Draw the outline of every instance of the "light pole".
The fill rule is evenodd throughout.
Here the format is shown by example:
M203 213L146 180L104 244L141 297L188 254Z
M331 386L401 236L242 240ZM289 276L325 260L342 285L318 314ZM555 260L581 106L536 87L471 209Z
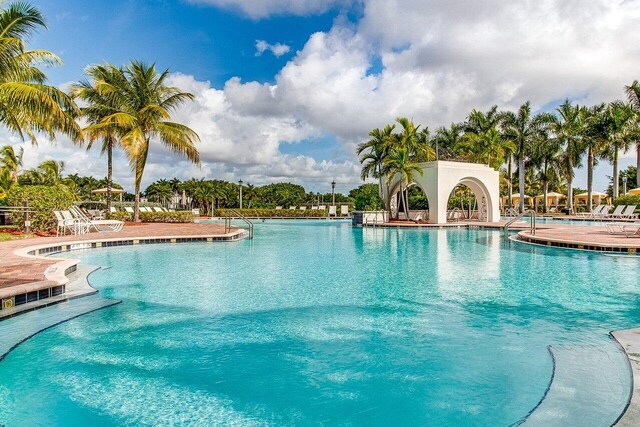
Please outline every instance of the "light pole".
M627 191L627 182L628 178L627 176L623 176L622 178L623 186L623 195L626 195Z
M335 188L336 184L335 180L332 180L331 184L332 188L332 206L335 206Z
M242 188L243 182L241 179L238 181L239 185L239 205L241 210L243 207L243 199L242 192L243 186Z

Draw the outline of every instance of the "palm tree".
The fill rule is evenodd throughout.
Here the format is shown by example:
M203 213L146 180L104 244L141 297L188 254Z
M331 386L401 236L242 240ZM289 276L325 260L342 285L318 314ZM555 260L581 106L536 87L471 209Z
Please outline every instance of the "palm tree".
M10 175L11 180L14 182L18 182L19 168L23 165L23 161L24 149L21 147L17 154L14 149L11 145L4 145L0 150L0 162L4 168Z
M391 142L395 125L388 125L383 129L374 129L369 132L371 139L358 145L356 152L359 156L359 160L362 165L361 175L361 179L364 180L370 176L379 180L379 193L382 199L388 204L388 198L383 193L384 162L391 146ZM388 211L388 206L385 207Z
M473 162L486 164L495 169L499 169L504 162L508 153L514 151L514 146L512 142L504 139L495 126L487 130L478 132L474 131L465 133L458 144L454 148L457 152L462 154L469 160Z
M119 141L119 137L126 131L116 123L111 126L97 126L109 116L118 112L122 106L117 104L120 98L108 96L111 90L123 84L121 80L124 76L118 68L112 65L96 65L86 68L85 73L90 80L83 80L72 85L70 94L76 99L82 100L85 106L80 109L80 115L86 119L89 124L84 130L88 141L87 150L91 149L95 140L101 140L101 154L107 153L107 176L106 211L110 212L112 201L113 175L113 150Z
M608 140L605 156L611 160L613 167L613 198L617 198L619 194L620 179L619 178L619 153L621 150L624 152L629 150L634 141L638 141L639 132L638 125L638 117L629 104L626 104L620 101L609 103L609 105L606 109L606 125L605 136Z
M40 163L36 169L24 171L19 178L19 183L22 185L43 185L52 186L60 184L70 185L70 186L75 187L73 180L63 178L63 173L65 166L64 161L46 160Z
M406 147L399 147L394 150L386 157L384 169L385 169L387 177L387 184L388 186L397 174L401 175L400 189L399 193L401 196L403 205L407 214L409 210L408 197L405 190L409 184L413 181L414 173L417 172L421 175L423 174L422 168L410 158L409 151Z
M127 155L135 175L135 198L134 221L139 221L140 188L151 141L157 139L166 147L196 164L200 164L200 156L194 144L200 139L197 133L185 125L169 121L172 112L182 104L194 98L192 94L181 91L178 87L168 87L165 81L169 74L168 69L159 74L154 65L133 61L123 69L119 69L118 86L102 87L102 95L110 99L109 105L119 105L119 111L105 117L98 124L92 125L92 130L97 132L118 127L120 131L120 143Z
M584 128L584 108L577 105L572 105L567 98L556 110L558 114L551 124L551 130L563 150L560 159L563 173L567 183L567 206L569 213L573 213L573 188L574 168L581 166L581 159L584 152L583 138Z
M549 125L553 119L551 115L547 113L540 113L532 116L530 102L528 101L519 107L518 113L506 112L501 115L501 125L505 139L512 142L514 148L513 152L518 163L519 187L520 196L519 203L520 212L524 211L524 206L526 163L531 155L533 145L547 130Z
M548 213L548 195L550 182L559 181L562 174L561 166L559 160L561 153L561 146L558 140L554 138L550 138L546 133L539 138L537 138L532 148L531 163L538 170L537 179L543 183L543 212Z
M459 144L462 136L462 124L452 123L449 128L443 126L437 129L431 143L435 146L435 148L437 159L444 160L455 159L454 147Z
M640 116L640 83L638 80L634 80L630 86L625 86L625 90L627 95L628 100L630 104L634 110L637 116ZM636 156L636 166L637 170L640 170L640 138L635 140L637 153ZM636 183L637 187L640 187L640 173L636 178Z
M602 156L606 148L608 135L607 134L607 121L606 108L605 104L600 104L587 109L583 109L585 130L584 131L583 144L587 151L587 210L591 212L592 208L593 180L593 172L598 158Z
M24 40L30 37L38 27L46 28L44 17L39 10L25 2L15 2L0 10L0 123L24 139L28 137L35 145L37 141L35 135L39 132L44 132L53 140L57 131L66 134L75 142L81 141L81 131L73 116L78 112L77 107L71 98L57 88L46 84L46 75L38 68L37 64L62 64L61 59L47 50L27 50Z

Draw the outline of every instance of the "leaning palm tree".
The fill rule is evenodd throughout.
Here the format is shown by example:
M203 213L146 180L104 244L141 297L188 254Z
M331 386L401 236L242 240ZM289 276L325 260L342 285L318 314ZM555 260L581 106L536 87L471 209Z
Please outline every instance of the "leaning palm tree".
M540 113L532 116L530 102L528 101L518 108L517 113L510 112L506 112L501 115L501 126L503 133L505 139L512 142L514 148L513 153L517 159L518 167L519 190L520 194L519 203L520 212L524 211L524 199L525 187L526 163L530 158L533 145L536 139L540 138L548 129L549 125L553 119L552 115L545 113Z
M23 163L24 148L21 147L17 153L11 145L4 145L0 150L0 163L4 169L6 169L9 174L13 182L17 182L20 169Z
M398 147L391 152L385 159L385 170L387 178L387 185L391 184L392 180L399 174L401 179L399 193L401 196L403 205L408 215L409 210L408 197L405 190L409 184L413 181L414 173L417 172L421 175L423 174L422 168L415 162L411 159L409 151L406 147ZM398 210L396 220L399 216L399 208Z
M97 126L106 118L120 111L122 105L118 105L119 98L108 95L110 91L124 84L124 74L116 67L112 65L97 65L86 68L85 73L89 79L72 84L70 93L73 98L82 100L84 105L80 110L80 115L87 120L88 125L84 130L88 141L87 150L89 150L98 139L102 142L101 149L102 154L107 153L107 176L106 211L110 212L112 201L113 175L113 151L119 141L119 137L126 131L115 123L110 126Z
M634 80L632 84L624 87L627 95L628 100L630 104L634 110L640 122L640 83L638 80ZM636 139L635 143L636 145L636 166L637 170L640 170L640 139ZM640 174L638 174L636 180L636 185L640 188Z
M81 131L74 118L77 108L73 100L62 91L46 84L46 76L37 65L59 65L62 61L57 56L47 50L27 50L24 41L39 27L46 28L44 17L39 10L24 2L15 2L0 10L0 123L23 139L29 138L33 143L37 143L36 134L42 132L54 140L56 132L61 132L71 137L74 142L81 141Z
M110 105L119 105L119 111L109 115L92 127L93 131L109 130L117 126L120 130L120 143L128 157L135 176L135 198L134 221L139 221L140 187L147 160L150 145L153 140L158 140L166 147L196 164L200 164L200 156L195 144L199 139L197 133L185 125L170 121L171 113L184 103L193 99L193 95L177 88L165 85L169 70L158 73L154 64L149 65L135 60L119 71L118 86L101 88L102 95L110 99Z

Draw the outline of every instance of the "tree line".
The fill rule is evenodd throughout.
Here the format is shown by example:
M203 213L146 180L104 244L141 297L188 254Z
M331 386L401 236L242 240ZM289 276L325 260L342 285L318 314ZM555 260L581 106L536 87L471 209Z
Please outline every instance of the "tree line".
M544 212L548 210L547 195L551 190L566 193L569 212L574 212L573 195L575 170L583 166L583 158L586 158L588 203L587 209L592 209L593 170L599 160L608 160L612 166L612 197L618 197L621 185L619 162L620 153L628 151L635 145L637 150L637 162L640 166L640 83L636 81L625 87L626 99L586 107L566 100L552 112L533 113L530 102L523 103L517 111L500 111L496 105L487 111L472 110L464 121L437 128L432 134L427 127L422 127L405 118L398 118L394 124L370 131L370 139L358 146L357 151L362 167L361 179L378 178L380 191L385 187L383 180L389 180L398 175L402 177L398 203L408 207L407 187L416 173L421 174L420 162L438 160L462 161L486 164L501 172L501 183L507 189L508 205L512 205L513 186L518 187L520 212L524 210L527 182L541 183L544 206ZM635 172L636 167L622 174L628 177L633 173L635 180L629 184L640 186L640 179ZM388 201L389 195L382 195Z

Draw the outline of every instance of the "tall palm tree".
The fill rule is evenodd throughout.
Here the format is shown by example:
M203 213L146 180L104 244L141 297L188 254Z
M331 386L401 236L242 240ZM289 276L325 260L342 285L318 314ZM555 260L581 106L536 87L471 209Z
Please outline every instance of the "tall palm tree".
M403 205L407 214L409 210L408 197L405 190L409 184L413 181L414 173L417 172L421 175L423 174L422 168L415 162L411 158L409 151L406 147L398 147L391 152L385 159L385 169L387 177L387 184L388 186L397 174L401 175L400 189L399 193L401 196Z
M548 137L550 136L546 133L539 138L535 140L532 149L531 161L532 165L536 167L537 171L537 179L543 183L543 212L548 213L548 196L550 183L559 181L562 174L560 162L559 160L561 155L562 149L558 139Z
M613 198L617 198L619 194L619 151L625 152L629 150L634 142L638 140L639 135L638 122L639 118L628 103L626 104L620 101L616 101L609 104L606 110L606 137L608 140L605 156L611 160L613 168Z
M17 182L20 169L23 163L24 148L21 147L17 154L14 149L11 145L4 145L0 150L0 164L2 164L3 168L7 170L13 182Z
M387 206L388 198L383 193L384 162L391 146L391 142L395 125L388 125L383 129L374 129L369 132L370 139L358 145L356 152L359 156L359 160L362 165L361 175L361 179L364 180L368 177L372 177L378 179L379 183L379 193ZM388 206L385 207L388 211Z
M531 154L532 148L536 140L540 138L543 133L547 132L549 125L553 119L551 115L547 113L531 114L531 106L529 100L518 108L517 113L510 112L506 112L501 115L501 125L505 139L512 142L514 149L513 153L515 156L518 164L519 186L520 197L519 200L519 208L521 212L524 211L524 205L526 164Z
M170 121L171 113L181 105L194 98L192 94L182 91L178 88L165 85L169 70L158 73L154 64L150 65L137 61L133 61L123 69L117 71L122 74L117 80L118 86L102 87L102 95L110 99L110 105L119 105L119 111L109 115L96 124L91 126L92 131L98 131L112 129L116 126L121 129L120 142L128 157L135 175L135 198L134 221L139 221L140 186L147 160L150 144L154 140L158 140L175 153L185 157L195 164L200 164L200 156L195 144L199 139L197 133L185 125Z
M460 142L462 135L462 124L453 123L448 127L443 126L437 129L433 138L432 139L432 144L434 145L437 157L440 160L446 160L453 159L456 157L454 149Z
M81 129L73 118L78 109L73 100L62 91L52 86L46 84L46 75L38 68L38 64L57 65L62 63L59 57L46 50L26 50L24 39L29 38L37 28L46 28L45 19L39 10L25 2L13 2L0 10L0 123L23 139L27 137L35 144L37 132L44 132L53 140L57 131L66 134L75 142L81 141Z
M607 132L607 108L605 104L600 104L587 109L583 109L584 119L584 128L583 145L587 151L587 210L592 211L593 178L593 174L597 159L601 157L605 152L608 137Z
M473 162L486 164L491 167L497 170L505 161L507 153L514 151L514 146L512 142L504 139L495 126L483 131L474 131L465 133L458 144L454 148L457 152L462 154L469 160Z
M124 75L118 68L112 65L96 65L86 68L85 73L89 79L72 84L70 93L73 98L82 100L84 105L80 110L80 115L87 120L88 126L83 129L88 140L87 150L91 149L94 142L98 140L102 141L101 154L107 153L107 176L106 211L110 212L112 201L113 175L113 151L119 141L119 137L126 132L124 128L115 123L111 126L97 126L109 116L118 112L123 107L117 103L120 99L109 95L110 91L124 84Z
M640 117L640 83L638 80L634 80L632 84L628 86L625 86L625 89L627 96L629 102L638 117ZM636 166L637 170L640 170L640 138L635 140L636 148ZM637 187L640 187L640 175L639 173L636 179L636 183Z
M551 124L551 130L563 150L560 159L563 171L567 184L567 207L570 213L574 212L573 201L573 188L574 168L581 166L581 158L585 150L583 142L584 124L585 115L584 108L578 105L572 105L570 101L567 99L556 109L557 115Z

